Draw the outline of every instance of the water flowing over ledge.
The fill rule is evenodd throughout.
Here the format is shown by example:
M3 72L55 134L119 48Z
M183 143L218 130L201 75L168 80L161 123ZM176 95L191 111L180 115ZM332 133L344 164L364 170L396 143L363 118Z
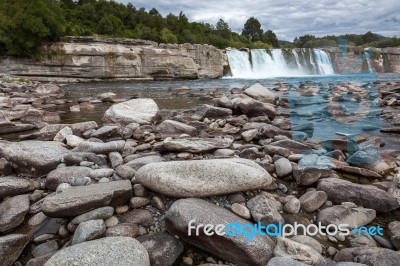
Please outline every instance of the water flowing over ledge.
M327 52L320 49L294 49L290 50L278 49L273 49L269 50L265 49L240 50L232 49L226 51L232 78L258 78L281 77L289 77L311 75L331 75L335 73L332 61L330 56Z

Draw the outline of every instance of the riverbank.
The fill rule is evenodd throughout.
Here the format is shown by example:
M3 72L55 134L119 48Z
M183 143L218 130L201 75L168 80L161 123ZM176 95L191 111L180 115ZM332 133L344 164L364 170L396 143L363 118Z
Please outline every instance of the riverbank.
M282 82L266 87L253 82L246 86L206 90L193 90L188 87L168 87L165 93L188 99L192 93L196 100L178 108L179 103L168 108L164 100L153 99L141 94L120 95L104 91L71 99L67 90L56 85L13 79L3 79L0 83L0 115L1 131L14 134L22 130L29 130L19 136L20 141L0 140L0 233L0 254L6 254L5 266L17 261L24 265L61 265L67 261L100 265L111 264L125 265L135 261L135 265L208 265L212 264L261 265L279 265L290 263L320 265L327 262L349 261L375 265L395 265L399 259L400 189L400 151L397 146L386 146L386 136L398 136L400 123L398 110L400 82L387 81L319 83L301 82L297 85ZM346 223L353 227L379 225L384 228L384 236L338 235L295 236L290 238L259 236L246 241L246 236L188 235L188 223L194 219L194 225L203 224L257 223L266 224L338 224ZM96 121L68 121L63 118L69 112L82 117L94 109L101 110L101 119ZM354 117L365 121L355 134L342 136ZM351 109L352 102L358 102L365 106L364 95L370 95L369 109ZM327 113L331 113L343 126L330 128ZM314 137L329 130L334 133L321 139ZM344 113L337 104L350 108ZM344 100L341 95L353 95Z

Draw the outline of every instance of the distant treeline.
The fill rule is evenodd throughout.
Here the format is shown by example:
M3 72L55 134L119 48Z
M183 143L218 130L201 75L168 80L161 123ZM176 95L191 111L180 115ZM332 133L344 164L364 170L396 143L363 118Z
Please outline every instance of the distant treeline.
M105 0L0 0L0 54L7 54L19 56L36 56L40 53L38 49L42 43L57 41L61 36L98 36L142 39L166 43L189 43L210 44L220 48L232 47L237 48L266 48L277 47L281 44L272 30L263 30L259 21L253 17L249 18L244 25L241 34L232 31L228 23L221 19L214 25L207 23L191 22L182 11L177 15L171 13L164 17L154 8L147 11L143 8L138 8L129 3L127 5ZM360 45L370 44L377 47L396 46L400 44L398 38L387 38L371 33L363 35L343 35L351 44ZM295 39L293 43L285 42L283 47L302 47L335 46L339 37L335 36L327 36L323 38L317 38L311 35L305 35Z

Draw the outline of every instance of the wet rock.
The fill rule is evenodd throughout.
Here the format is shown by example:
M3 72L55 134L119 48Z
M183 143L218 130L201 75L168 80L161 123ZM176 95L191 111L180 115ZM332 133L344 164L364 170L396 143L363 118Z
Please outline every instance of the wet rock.
M353 208L349 206L341 205L330 207L321 210L318 214L317 220L324 225L335 224L337 225L342 224L348 224L350 228L358 228L361 226L369 224L373 220L375 219L376 215L376 211L371 209L361 208L363 207Z
M96 138L103 140L116 139L121 139L122 137L122 131L121 127L117 126L104 126L94 131L91 135L91 137Z
M0 258L2 259L1 263L5 266L11 266L18 258L22 252L24 248L28 243L30 239L29 236L24 235L20 234L8 234L10 235L2 236L0 238Z
M165 195L176 197L204 197L214 195L220 195L260 188L267 186L272 182L272 176L260 166L250 160L240 159L214 159L212 160L188 161L178 161L155 163L144 166L136 173L136 181L141 184L150 189Z
M88 141L80 142L77 147L72 150L75 152L89 152L97 154L108 154L111 152L122 152L124 148L125 144L125 141L121 140L122 141L112 141L104 143L94 142Z
M109 237L122 236L135 238L136 237L139 235L139 229L137 225L132 223L121 223L107 228L106 232L106 236Z
M248 116L249 117L266 116L271 120L275 119L276 111L274 105L271 104L258 101L250 97L244 95L240 95L240 97L233 99L232 102L236 111L237 112L242 113Z
M388 212L398 208L399 204L396 199L385 191L371 185L365 185L353 183L348 181L336 178L327 178L319 181L317 188L317 190L324 191L328 195L328 199L337 204L344 202L352 202L359 206L373 209L379 212Z
M150 264L154 266L174 265L178 262L182 255L184 250L182 243L172 236L166 233L161 233L157 234L137 237L137 239L146 249L149 255L150 260Z
M220 149L230 148L232 144L232 140L228 139L216 138L186 138L184 139L164 140L164 142L155 145L154 148L156 151L165 152L182 152L201 153L210 152L215 150Z
M135 159L131 161L130 161L123 166L125 166L129 167L137 171L138 170L145 165L149 164L154 163L164 162L165 160L163 157L156 155L152 156L147 156Z
M266 196L259 195L247 201L247 206L249 209L251 213L253 218L256 222L260 221L262 225L274 224L278 224L280 222L284 223L284 220L278 210L274 200L266 197Z
M48 241L35 247L32 251L32 255L36 258L47 255L48 254L53 254L57 251L59 247L57 241L53 240L49 240L51 241Z
M228 117L232 115L232 110L227 108L216 107L211 105L203 105L199 107L198 107L192 117L198 120L203 120L206 118L221 118Z
M69 150L61 146L59 142L35 141L11 142L0 141L0 156L4 157L13 164L14 171L19 174L22 175L34 177L39 177L47 174L58 166L66 155L70 154Z
M248 241L244 235L232 237L225 235L221 236L215 235L208 236L203 233L196 237L193 229L190 236L188 234L188 225L191 220L196 220L193 224L195 226L199 224L211 224L215 225L220 224L226 225L237 222L240 224L245 224L249 221L240 218L228 210L222 208L201 199L182 199L174 202L168 211L165 220L168 231L173 235L178 235L184 241L190 244L206 251L214 255L232 263L242 265L264 265L270 260L274 248L274 244L271 239L267 236L262 237L258 235Z
M282 265L289 266L306 266L308 265L296 260L289 257L273 257L268 263L266 266L284 266Z
M81 243L58 251L44 266L57 266L66 265L67 262L72 265L95 265L99 266L120 265L131 265L133 264L139 266L150 266L150 263L147 251L137 240L127 237L108 237L100 239Z
M310 185L318 181L321 177L328 177L331 173L331 167L332 165L331 158L324 156L319 156L316 154L311 154L305 155L300 159L298 166L294 168L293 172L293 176L295 179L297 184L301 185L306 186Z
M8 197L10 197L22 194L32 191L39 188L39 182L34 180L24 178L20 178L15 176L6 176L4 177L0 177L0 199Z
M88 220L90 221L81 222L75 231L72 240L72 245L75 245L82 242L93 240L102 236L106 231L106 227L103 220Z
M164 139L168 137L178 137L183 134L186 134L190 136L194 136L198 133L196 128L177 121L169 120L165 120L156 127L155 132L157 138Z
M139 225L144 226L150 226L154 224L154 220L152 215L148 210L144 209L136 209L123 214L120 218L120 222L123 223L130 223Z
M389 266L398 265L400 258L400 253L389 249L374 247L357 247L353 248L346 248L339 250L335 256L334 260L338 262L355 262L362 263L367 265L376 266Z
M284 158L277 159L274 163L276 171L277 177L280 178L284 177L292 173L292 167L291 163L288 159Z
M315 211L323 205L326 201L328 197L327 194L323 191L308 191L299 198L300 203L301 205L301 209L306 212L311 213Z
M321 142L321 144L326 150L331 151L338 149L344 152L354 153L359 149L357 143L350 140L342 139L333 139L331 140L326 140Z
M324 259L320 253L309 246L287 239L281 237L277 237L278 241L274 251L274 255L278 257L287 257L298 260L307 264L315 265L324 261Z
M156 103L151 99L135 99L124 102L112 105L105 113L102 121L109 123L119 123L123 125L126 125L130 123L146 124L150 124L157 121L161 119L159 109Z
M124 205L133 196L131 182L127 180L123 181L114 181L112 182L79 187L72 187L66 190L61 193L46 197L42 205L42 209L43 213L50 217L73 217L100 207Z
M20 195L5 199L5 200L0 203L0 233L6 232L19 226L24 220L26 214L28 213L30 205L29 204L29 199L28 195Z
M276 102L277 97L274 92L271 91L267 88L258 83L256 84L255 84L245 90L244 93L245 94L253 98L262 102L273 104Z
M83 186L87 184L91 181L88 177L89 173L93 170L91 168L79 166L72 166L66 167L56 169L52 171L47 175L46 180L46 187L51 190L55 191L61 183L67 183L73 186Z
M103 207L88 212L80 215L74 218L72 221L73 224L79 224L90 220L105 219L109 218L113 215L114 211L114 208L112 207Z

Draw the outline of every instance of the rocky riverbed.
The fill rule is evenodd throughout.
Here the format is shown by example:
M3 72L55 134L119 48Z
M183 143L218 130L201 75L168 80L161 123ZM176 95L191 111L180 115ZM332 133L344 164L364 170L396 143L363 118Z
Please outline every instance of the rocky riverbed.
M400 254L400 152L395 143L385 146L386 138L396 139L399 133L400 82L340 83L325 87L315 84L305 83L295 88L280 83L268 88L258 84L249 87L232 89L226 94L214 91L206 94L209 103L163 114L155 101L149 98L126 99L112 93L104 93L71 103L60 86L7 78L0 81L0 134L19 134L19 141L0 140L0 249L1 265L209 265L398 265ZM374 225L383 226L383 236L352 233L348 236L319 234L312 236L271 237L258 235L249 240L244 236L188 235L188 227L191 220L195 220L194 225L205 224L257 223L264 224L348 224L350 229ZM381 129L374 124L365 124L357 134L344 134L341 128L329 139L311 138L328 109L344 126L359 116L369 117L377 113L373 110L343 113L337 105L343 93L354 95L347 104L375 95L367 90L370 85L378 87L377 99L371 99L379 109L378 117L383 121ZM101 121L86 121L78 123L63 123L58 107L67 105L69 110L83 117L98 105L107 106ZM295 91L307 100L321 92L331 105L316 112L311 106L325 102L297 102L303 109L291 109L290 91ZM171 93L184 95L190 93L190 88L176 88Z

